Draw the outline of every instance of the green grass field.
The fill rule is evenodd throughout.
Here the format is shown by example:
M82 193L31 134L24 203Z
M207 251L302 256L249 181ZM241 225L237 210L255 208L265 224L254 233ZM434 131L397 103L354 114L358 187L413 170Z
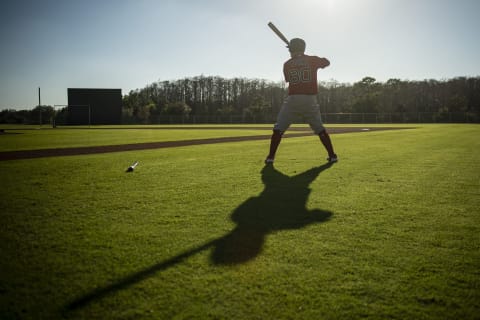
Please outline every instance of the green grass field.
M53 129L49 127L39 130L39 128L31 126L24 129L18 126L2 126L10 135L3 137L0 146L0 151L25 150L68 147L98 146L167 141L187 140L213 138L237 136L247 136L265 134L271 134L268 130L272 126L264 126L266 130L260 130L256 129L260 125L254 126L233 126L228 130L215 129L215 127L222 128L226 126L220 125L198 125L187 127L192 128L198 128L202 130L186 130L178 129L182 126L114 126L106 127L99 126L90 128L86 127L61 128ZM159 128L165 129L171 127L167 130L159 130Z
M24 160L0 161L1 193L0 258L0 319L359 319L478 319L480 312L480 131L479 125L415 125L415 129L331 135L341 162L329 167L324 165L325 153L316 136L284 139L278 152L275 167L264 167L263 160L267 152L268 141L252 141L150 150ZM17 135L0 135L0 151L29 148L108 144L116 141L143 142L151 140L189 139L223 135L260 134L255 130L143 131L133 138L131 130L89 130L82 133L66 130L33 130ZM135 160L141 162L134 172L125 174L125 169Z

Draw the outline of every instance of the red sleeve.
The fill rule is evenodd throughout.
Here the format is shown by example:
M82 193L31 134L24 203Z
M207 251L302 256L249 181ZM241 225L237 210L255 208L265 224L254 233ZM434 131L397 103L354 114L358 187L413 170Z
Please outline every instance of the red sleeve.
M283 68L284 78L286 82L289 82L288 70L287 66L289 61L290 61L289 59L286 63L285 61Z
M317 68L322 68L322 69L330 65L330 61L328 59L324 58L316 57L315 61L316 63Z

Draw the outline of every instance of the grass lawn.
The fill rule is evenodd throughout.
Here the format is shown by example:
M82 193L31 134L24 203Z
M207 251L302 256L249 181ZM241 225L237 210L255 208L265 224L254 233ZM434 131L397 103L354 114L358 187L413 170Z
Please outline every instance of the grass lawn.
M216 125L205 125L187 126L190 128L199 128L199 130L191 129L186 130L178 129L182 126L115 126L105 127L99 126L90 128L88 127L65 127L53 129L48 127L39 128L31 126L22 126L2 125L0 129L4 129L8 134L0 135L0 151L25 150L67 147L77 147L111 145L138 143L171 141L241 136L261 135L270 134L270 130L271 126L264 126L266 130L259 130L260 125L255 126L231 126L231 129L225 130L226 126ZM165 130L170 127L171 129Z
M0 319L329 319L478 319L480 310L480 125L420 125L416 129L331 135L341 162L329 167L324 165L325 154L316 137L289 138L282 141L274 167L264 167L263 162L268 146L268 140L91 155L8 161L0 161L1 194L0 212ZM42 136L43 130L35 130L31 141L65 147L60 137ZM133 173L125 173L125 169L136 159L141 163ZM131 131L125 130L125 140L131 139Z

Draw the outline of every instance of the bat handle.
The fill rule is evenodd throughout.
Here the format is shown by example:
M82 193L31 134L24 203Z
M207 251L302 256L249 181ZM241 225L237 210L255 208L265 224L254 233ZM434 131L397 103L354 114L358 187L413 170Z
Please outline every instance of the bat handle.
M127 172L132 172L138 164L138 161L137 161L134 163L129 167L128 166Z

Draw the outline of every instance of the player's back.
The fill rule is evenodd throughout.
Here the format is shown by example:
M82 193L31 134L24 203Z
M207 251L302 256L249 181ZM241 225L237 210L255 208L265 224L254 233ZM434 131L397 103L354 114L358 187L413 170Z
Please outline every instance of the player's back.
M285 80L289 83L289 95L304 94L312 95L318 93L317 82L317 70L320 68L324 68L329 65L329 61L327 59L303 54L298 56L293 57L286 62L285 62L283 71L284 71Z

